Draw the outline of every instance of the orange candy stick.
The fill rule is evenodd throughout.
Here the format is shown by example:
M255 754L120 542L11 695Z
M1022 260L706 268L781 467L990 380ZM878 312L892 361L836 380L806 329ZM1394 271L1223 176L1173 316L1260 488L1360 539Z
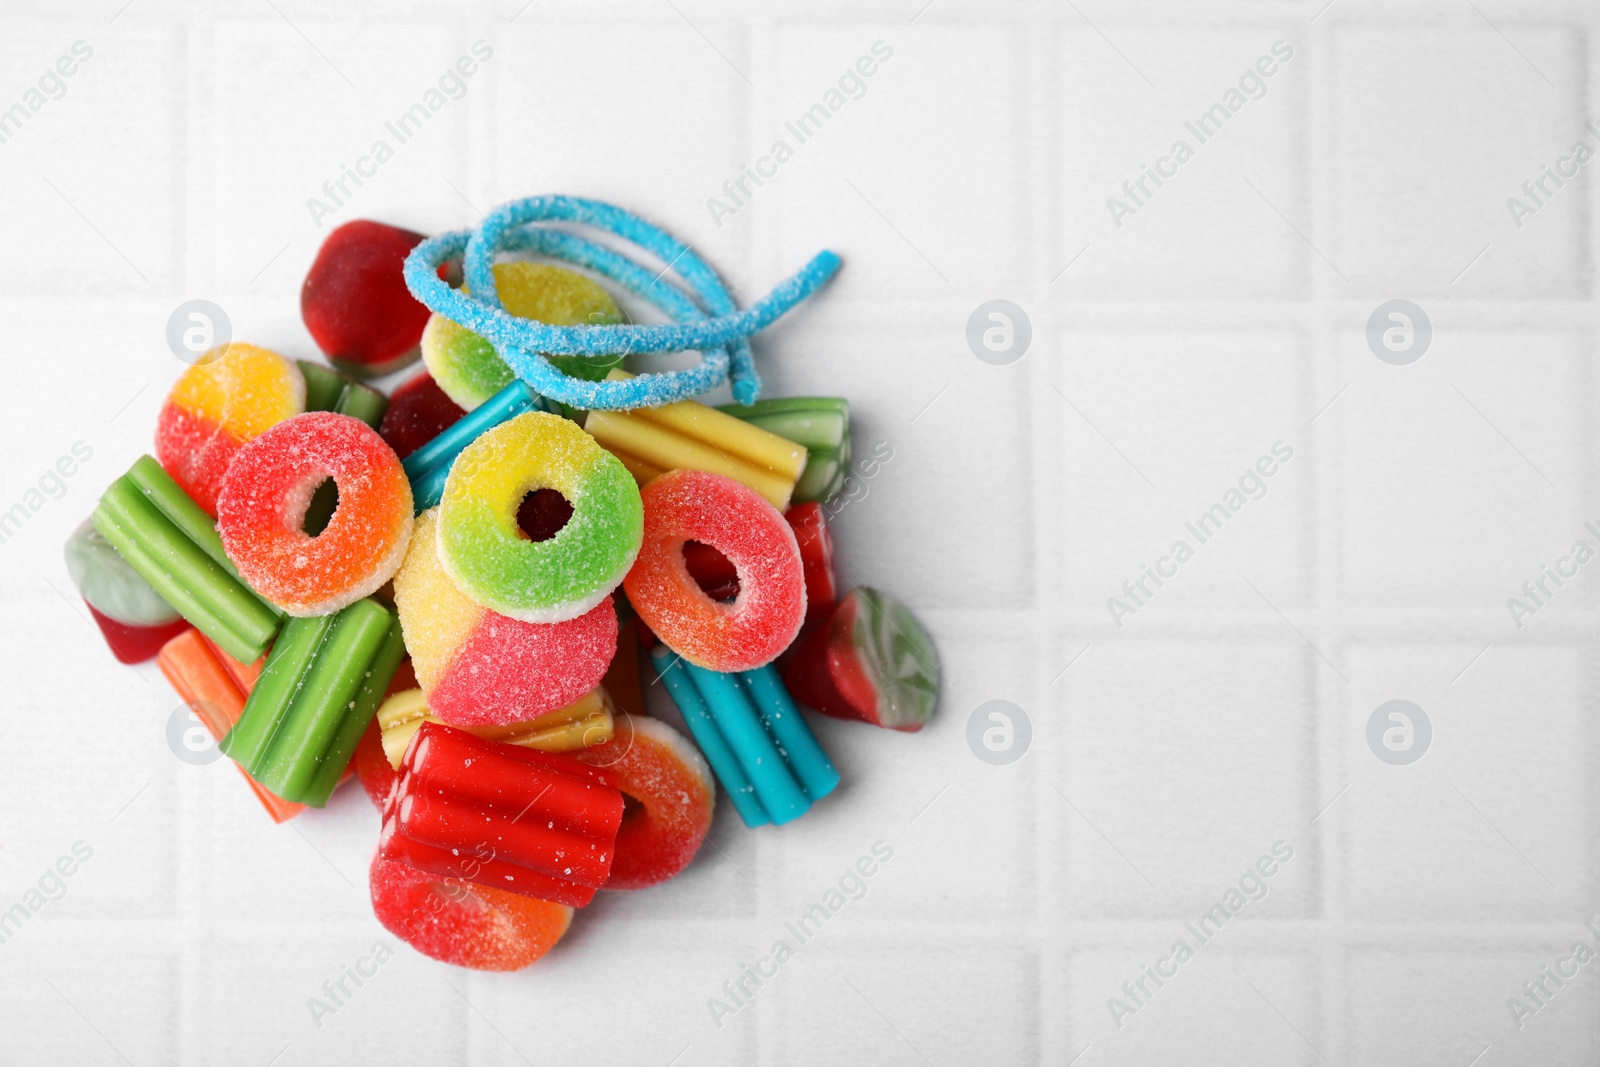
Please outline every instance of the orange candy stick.
M265 656L247 665L224 653L195 629L190 628L167 642L157 656L157 663L163 674L216 741L220 742L242 713L248 695L263 667ZM288 802L269 792L239 768L252 789L275 823L282 823L304 810L304 805Z

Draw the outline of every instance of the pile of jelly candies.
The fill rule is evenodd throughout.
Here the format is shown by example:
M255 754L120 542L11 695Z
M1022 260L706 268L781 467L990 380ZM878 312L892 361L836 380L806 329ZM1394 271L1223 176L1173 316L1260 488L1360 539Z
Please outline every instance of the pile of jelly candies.
M844 590L835 575L827 506L843 491L850 462L849 406L842 398L794 397L712 407L692 399L586 411L535 392L496 342L422 304L405 276L425 237L374 221L355 221L330 233L303 283L302 318L329 362L294 359L239 341L212 350L181 374L160 411L153 448L112 484L66 545L67 568L115 657L128 664L152 658L277 823L322 805L353 776L383 815L369 886L378 921L421 953L464 968L518 970L550 950L597 891L645 889L685 870L710 832L718 782L748 827L790 823L835 789L841 778L796 704L829 716L912 733L925 725L937 701L938 662L926 632L900 603L867 586ZM601 329L627 321L607 287L554 258L502 257L491 267L501 323ZM534 356L581 386L630 382L617 354ZM664 685L690 736L646 712L645 680ZM385 395L372 382L421 358L426 368ZM688 305L680 321L728 322L728 307ZM436 268L464 292L456 263Z

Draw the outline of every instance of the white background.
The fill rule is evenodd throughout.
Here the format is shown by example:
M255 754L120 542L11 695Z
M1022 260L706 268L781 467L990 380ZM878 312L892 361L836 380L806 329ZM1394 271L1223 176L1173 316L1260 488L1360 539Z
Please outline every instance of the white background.
M1505 604L1596 519L1593 184L1586 169L1517 228L1505 200L1593 131L1596 11L1581 4L1282 2L768 4L410 3L7 3L0 29L0 106L9 106L78 39L95 55L0 151L0 321L5 322L2 511L78 440L94 457L1 548L0 910L81 839L94 856L0 952L0 1059L81 1064L958 1063L1545 1064L1596 1062L1595 964L1517 1028L1506 998L1595 933L1594 577L1586 569L1519 630ZM756 342L770 392L848 395L859 452L889 441L895 456L835 524L843 572L902 597L933 630L943 658L943 700L920 736L818 722L847 785L795 826L748 832L723 802L710 848L673 884L595 903L550 957L510 978L451 970L404 949L320 1028L306 1002L382 939L365 891L378 817L355 788L284 827L272 827L226 761L195 769L172 757L163 729L177 701L154 669L116 666L73 595L59 547L110 480L146 449L163 394L182 368L162 338L169 311L193 296L223 305L240 339L313 356L297 311L300 279L330 225L366 216L436 233L515 196L561 192L613 200L691 240L748 302L825 246L846 259L838 280ZM879 838L896 851L868 889L719 1030L706 1003ZM1269 888L1119 1029L1106 1005L1279 839L1295 850ZM1280 439L1295 456L1140 612L1114 627L1105 603ZM715 226L705 203L881 39L894 57L734 218ZM481 38L494 58L330 220L314 224L306 203ZM1120 229L1105 204L1280 39L1295 52L1252 100ZM1423 360L1400 368L1376 360L1363 334L1373 308L1400 296L1422 304L1436 331ZM1012 299L1032 318L1032 348L1009 367L980 363L964 341L967 316L989 298ZM1421 704L1435 728L1427 756L1406 768L1380 763L1364 741L1371 711L1394 697ZM993 698L1016 702L1033 722L1032 748L1013 766L989 767L967 749L967 716Z

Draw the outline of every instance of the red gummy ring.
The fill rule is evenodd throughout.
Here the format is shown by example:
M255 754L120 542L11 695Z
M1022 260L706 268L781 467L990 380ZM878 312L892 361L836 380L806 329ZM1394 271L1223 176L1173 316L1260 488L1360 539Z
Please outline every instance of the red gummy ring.
M574 755L585 763L605 768L614 778L628 803L617 835L612 868L603 889L640 889L668 880L687 867L710 831L715 805L715 787L709 767L693 744L669 725L653 718L618 714L612 738L604 744L574 751Z
M570 926L573 908L454 878L439 877L375 855L370 871L370 890L375 915L383 927L424 955L456 966L489 971L514 971L534 963L558 942ZM470 855L462 862L470 868Z
M376 431L356 418L330 412L310 412L279 423L244 446L231 464L218 497L218 527L224 546L246 583L293 616L314 616L332 613L379 589L394 574L403 559L412 528L412 493L401 462ZM317 485L332 477L340 502L325 529L313 538L301 528Z
M724 673L751 670L771 662L794 640L804 620L806 605L802 563L795 534L780 512L753 490L723 475L677 468L655 478L643 489L644 537L636 561L624 580L627 596L637 613L664 644L697 666ZM687 569L682 547L691 539L718 549L737 569L740 593L732 603L719 603L706 596Z

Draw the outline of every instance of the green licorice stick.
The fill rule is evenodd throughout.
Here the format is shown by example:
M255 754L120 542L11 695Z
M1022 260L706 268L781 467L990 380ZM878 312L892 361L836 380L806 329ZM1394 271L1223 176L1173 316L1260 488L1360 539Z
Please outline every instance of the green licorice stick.
M244 639L235 634L227 622L204 602L193 596L185 586L169 572L155 553L148 547L149 541L133 534L118 516L102 502L92 516L95 527L129 565L189 622L240 659L245 648Z
M808 448L807 463L795 485L792 499L796 502L825 501L842 490L850 461L850 435L848 401L842 398L812 397L762 399L751 405L723 405L718 409Z
M245 582L223 546L215 521L189 496L154 458L146 454L137 459L126 476L164 516L255 599L275 619L274 628L283 620L285 614L256 592Z
M785 413L751 417L747 420L769 432L804 445L808 448L829 449L837 447L842 441L847 431L845 415L835 410L824 411Z
M377 427L388 404L388 399L378 392L320 364L305 360L297 360L306 384L305 411L330 411L355 417L373 427Z
M220 744L220 749L254 777L280 728L284 716L300 685L300 681L313 660L326 632L332 625L332 616L290 619L279 635L239 718Z
M351 381L345 384L333 408L335 412L359 419L375 429L379 426L388 405L388 398L375 390L356 382Z
M324 806L338 784L367 726L371 722L406 651L398 618L392 620L383 641L364 674L352 707L345 713L321 763L300 801L314 807Z
M135 461L125 477L185 536L216 563L277 620L281 621L285 614L260 596L244 582L232 560L227 556L214 520L178 485L158 462L147 454Z
M752 405L723 405L717 410L733 415L810 449L819 450L837 448L848 431L848 402L841 398L811 397L763 399Z
M278 628L278 617L188 538L125 476L111 483L95 511L95 526L137 572L187 619L237 658L248 663L259 656Z
M296 360L305 381L305 411L323 411L334 410L347 381L344 377L327 367L307 360Z
M808 450L806 465L797 481L792 495L795 502L803 502L824 500L844 487L839 458L835 450Z
M292 802L316 804L308 789L327 756L345 718L355 712L355 699L372 662L386 638L394 617L378 602L365 598L337 613L287 709L269 747L256 779L266 788Z

